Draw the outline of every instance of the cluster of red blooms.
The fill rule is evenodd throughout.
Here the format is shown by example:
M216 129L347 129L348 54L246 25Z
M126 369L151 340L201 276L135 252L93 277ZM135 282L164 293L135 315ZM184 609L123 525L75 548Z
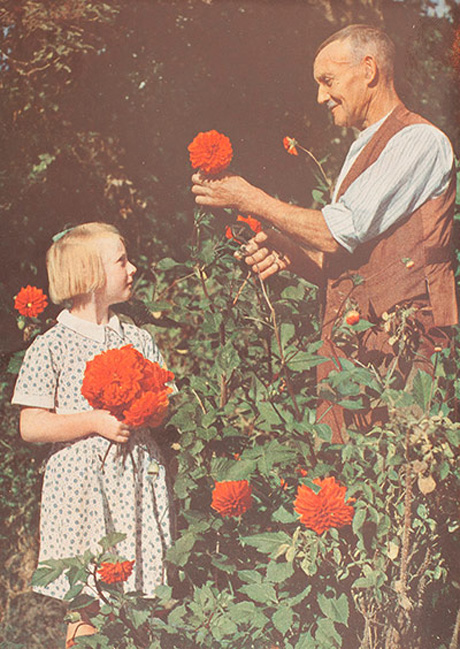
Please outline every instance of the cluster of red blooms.
M128 579L132 572L135 561L127 561L111 563L109 562L102 562L100 566L97 570L101 580L102 581L109 584L120 582L124 582Z
M32 286L28 285L25 287L21 288L15 298L14 308L22 315L28 317L36 317L45 310L48 305L47 297L42 290Z
M199 169L204 173L211 176L216 175L228 168L233 156L233 149L229 138L215 130L211 130L206 132L200 132L188 146L191 164L194 169Z
M172 388L166 384L174 379L173 373L146 358L130 344L118 349L112 349L101 353L87 363L81 390L82 394L93 408L107 410L121 421L134 428L145 425L154 427L161 424L166 414Z
M333 476L325 479L316 479L312 481L321 489L316 493L309 487L303 484L298 487L297 496L294 502L294 509L300 516L300 521L308 528L320 534L333 527L337 528L342 527L351 523L354 515L354 508L349 504L352 500L345 501L346 488L338 483ZM251 508L253 503L252 496L252 489L247 480L216 482L213 490L211 507L224 517L233 517L240 516ZM284 488L283 481L280 485ZM303 475L304 471L298 471Z

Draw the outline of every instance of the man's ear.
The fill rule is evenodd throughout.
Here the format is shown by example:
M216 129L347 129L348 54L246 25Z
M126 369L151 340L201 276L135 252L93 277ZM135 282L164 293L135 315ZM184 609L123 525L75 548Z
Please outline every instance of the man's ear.
M367 81L369 86L375 85L377 81L379 76L379 72L377 63L375 59L372 55L366 55L363 60L363 62L365 73L365 77Z

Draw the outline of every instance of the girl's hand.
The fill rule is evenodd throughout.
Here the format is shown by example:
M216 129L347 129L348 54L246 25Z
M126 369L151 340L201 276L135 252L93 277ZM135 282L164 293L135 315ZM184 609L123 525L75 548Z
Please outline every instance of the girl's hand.
M111 441L123 444L129 441L130 434L130 430L127 425L121 422L108 412L104 410L96 410L93 411L96 424L95 428L95 432Z

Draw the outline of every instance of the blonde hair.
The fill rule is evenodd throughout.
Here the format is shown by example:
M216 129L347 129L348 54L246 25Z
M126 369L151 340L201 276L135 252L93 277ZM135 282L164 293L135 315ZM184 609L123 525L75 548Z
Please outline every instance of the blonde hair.
M90 293L103 287L106 281L106 276L97 240L107 237L116 237L124 243L124 239L116 228L110 224L99 222L90 222L74 227L55 240L47 252L46 261L49 283L49 294L52 301L56 304Z

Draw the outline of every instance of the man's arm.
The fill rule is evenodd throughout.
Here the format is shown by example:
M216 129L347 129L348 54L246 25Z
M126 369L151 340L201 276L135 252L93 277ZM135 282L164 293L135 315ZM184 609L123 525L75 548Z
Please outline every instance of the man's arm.
M298 245L304 248L321 253L333 253L342 248L333 237L328 227L321 211L304 208L288 204L269 195L259 188L255 187L239 176L230 175L214 179L209 179L198 173L192 176L193 185L192 191L196 196L196 204L206 207L233 208L245 214L249 214L262 220L278 228L283 234L293 238Z

